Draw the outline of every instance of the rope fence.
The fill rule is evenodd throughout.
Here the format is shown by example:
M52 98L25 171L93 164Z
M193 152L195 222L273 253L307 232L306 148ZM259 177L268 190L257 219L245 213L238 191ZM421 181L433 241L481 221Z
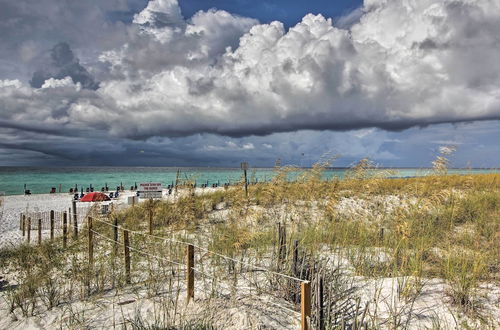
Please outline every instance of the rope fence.
M231 295L236 289L248 296L260 297L263 293L274 299L284 299L271 293L281 285L297 292L291 294L295 297L300 297L300 312L267 299L267 303L294 315L300 314L301 324L301 329L305 330L310 329L311 307L311 283L296 276L285 274L213 251L194 243L156 235L146 232L131 230L118 225L116 220L112 223L98 218L78 214L69 209L68 211L28 212L20 214L20 228L29 244L31 237L31 231L35 229L38 233L38 244L42 243L42 230L50 230L50 239L54 240L54 231L62 232L63 247L67 246L68 232L73 231L73 239L77 239L81 225L87 222L88 250L89 270L93 270L94 262L94 252L95 238L101 239L115 246L113 250L116 254L118 245L123 249L123 262L126 284L132 283L131 260L130 251L155 260L180 267L185 274L186 303L195 297L195 287L205 293L208 289L209 294L227 292ZM140 236L145 239L143 243L150 245L160 245L157 240L169 245L171 251L173 245L184 248L184 262L174 261L154 253L146 252L143 248L131 246L130 241L130 235ZM223 284L223 278L218 278L207 273L203 260L208 260L212 271L219 270L219 274L228 275L224 280L233 281L233 286ZM94 222L104 224L112 228L114 237L110 238L102 233L94 226ZM264 287L266 283L271 287L267 292ZM90 292L90 272L89 274L88 284ZM243 280L244 287L238 284ZM221 259L214 260L214 256ZM202 277L197 280L196 276Z

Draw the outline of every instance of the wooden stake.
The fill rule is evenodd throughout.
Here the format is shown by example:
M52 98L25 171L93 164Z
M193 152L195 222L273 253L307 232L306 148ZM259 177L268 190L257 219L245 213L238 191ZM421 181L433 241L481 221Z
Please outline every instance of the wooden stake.
M323 330L325 329L324 322L324 293L323 280L323 276L319 275L317 279L317 306L318 324L318 328L319 330Z
M25 236L26 228L26 217L23 213L22 218L22 234L23 238Z
M38 220L38 245L41 245L42 239L42 220L40 217Z
M187 256L186 260L187 274L187 301L189 302L190 299L194 298L194 246L190 244L190 245L187 246Z
M248 199L248 184L247 175L247 171L248 170L244 169L244 173L245 187L245 194Z
M55 215L54 210L51 210L50 213L50 239L53 240L54 238L54 221Z
M115 255L117 254L118 250L118 220L116 217L114 220L114 224L113 228L114 232L114 242L115 240L114 247L114 251Z
M67 212L64 212L63 215L63 248L66 248L67 246Z
M301 329L304 330L309 330L309 319L311 315L311 300L310 283L309 281L305 281L301 283Z
M149 235L153 235L153 200L154 199L150 198L149 203Z
M129 240L129 234L128 230L124 230L123 232L124 240L124 247L125 267L125 273L126 283L129 284L131 283L130 266L130 259Z
M28 217L27 235L27 242L30 243L31 233L31 217Z
M293 267L294 275L296 276L300 275L298 273L298 268L299 250L299 246L298 248L299 243L298 240L294 240L293 259Z
M74 200L73 199L72 204L73 217L74 235L74 239L77 239L78 237L78 227L77 216L77 212L76 201Z
M94 257L93 248L93 221L92 217L88 217L88 250L89 266L91 270L93 266Z

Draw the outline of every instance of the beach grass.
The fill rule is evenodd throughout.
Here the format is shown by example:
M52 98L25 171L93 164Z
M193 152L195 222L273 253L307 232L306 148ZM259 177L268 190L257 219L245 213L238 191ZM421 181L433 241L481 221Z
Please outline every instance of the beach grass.
M365 326L376 328L410 328L418 299L431 279L443 281L444 297L453 315L465 314L465 318L456 318L455 325L477 328L494 328L498 321L484 303L482 286L500 281L500 174L446 175L447 153L438 156L434 164L435 172L429 176L413 178L389 178L390 172L375 171L373 163L367 158L355 164L343 180L321 181L321 173L329 163L323 162L306 171L293 182L289 183L287 173L294 168L278 167L272 181L249 186L248 197L242 185L195 196L188 181L174 201L147 201L125 210L112 212L107 220L111 223L116 219L121 227L134 231L148 232L151 222L155 235L193 243L214 252L271 270L306 280L316 281L320 273L329 284L325 288L325 321L330 328ZM82 235L78 240L72 241L68 249L61 249L59 239L36 246L23 245L0 251L0 267L15 275L17 282L6 295L12 311L27 317L79 299L92 299L111 290L124 290L128 285L123 271L122 248L115 250L112 243L100 240L92 270L88 266L86 236ZM163 314L178 315L183 279L172 275L182 273L181 268L134 253L132 260L132 272L138 293L144 287L150 297L168 296L169 303L163 305ZM249 270L236 272L238 265L213 255L205 254L206 269L214 277L205 283L212 289L209 297L220 299L223 284L238 285L235 273L248 275ZM212 316L194 320L180 317L146 320L139 312L136 317L124 318L134 328L165 328L172 325L184 329L206 329L217 328ZM263 281L270 285L260 289L295 306L299 303L296 288L293 283L252 274L245 282L246 286ZM132 247L180 263L184 262L184 248L171 243L162 246L146 235L133 238ZM380 311L382 302L377 300L382 288L367 299L359 283L395 278L399 305L387 305L384 313ZM113 227L94 222L94 229L106 237L113 237ZM444 321L437 314L430 322L430 327L442 325ZM280 241L277 227L285 228L286 236ZM294 260L294 246L300 247L299 261ZM278 250L284 242L285 255ZM318 316L313 312L313 321L318 323Z

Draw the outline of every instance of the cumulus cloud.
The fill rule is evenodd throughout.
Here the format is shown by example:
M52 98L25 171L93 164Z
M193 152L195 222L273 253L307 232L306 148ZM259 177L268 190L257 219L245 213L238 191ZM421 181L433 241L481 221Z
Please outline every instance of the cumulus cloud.
M113 100L119 109L99 108L102 113L112 112L116 114L125 112L129 115L106 124L114 134L138 138L156 135L174 136L205 132L237 136L309 129L344 130L367 127L378 127L391 130L405 129L412 126L500 118L500 70L496 64L500 23L500 4L490 0L469 1L465 0L436 2L428 0L415 2L366 0L359 22L348 29L337 28L332 21L321 16L307 15L299 24L286 31L280 21L253 26L248 33L242 35L237 47L214 51L210 49L214 39L227 30L214 23L228 16L232 27L238 26L240 18L216 11L199 13L189 21L179 21L178 14L172 24L148 24L140 36L149 35L161 41L163 47L173 46L182 49L182 57L175 50L164 54L152 62L162 68L139 83L136 76L104 82L100 91L104 97ZM108 55L109 61L123 71L142 69L142 75L153 70L138 57L145 55L130 44ZM171 0L164 7L155 1L157 10L178 11ZM156 16L142 13L137 16L156 21ZM191 38L199 38L199 42L193 43Z
M176 0L151 0L144 9L136 14L130 24L110 23L105 14L114 6L127 10L126 1L113 0L93 2L92 17L85 14L81 22L65 31L70 20L78 21L77 11L85 4L63 6L60 2L43 0L53 11L66 13L59 25L54 23L35 31L51 13L42 8L32 23L29 18L35 14L21 5L1 3L5 20L0 20L6 32L0 38L13 48L24 62L37 62L44 48L25 31L33 30L53 44L62 40L70 40L74 51L66 44L59 44L51 50L51 68L37 71L31 79L31 86L20 78L0 81L0 126L18 130L65 136L81 136L89 133L140 140L157 136L176 137L204 133L237 137L303 130L342 130L380 128L387 130L400 130L415 126L481 120L500 119L500 68L498 64L500 21L500 2L493 0L445 0L441 1L365 0L363 7L337 22L319 15L306 15L301 22L287 31L279 21L267 24L219 10L200 11L190 18L183 17ZM236 142L236 148L248 150L275 149L278 144L261 141ZM8 18L9 13L30 22L24 31L16 32L16 21ZM360 139L374 133L368 129L356 132ZM223 144L204 144L216 148L231 148ZM37 2L25 1L35 9L40 6ZM82 65L75 54L86 59Z

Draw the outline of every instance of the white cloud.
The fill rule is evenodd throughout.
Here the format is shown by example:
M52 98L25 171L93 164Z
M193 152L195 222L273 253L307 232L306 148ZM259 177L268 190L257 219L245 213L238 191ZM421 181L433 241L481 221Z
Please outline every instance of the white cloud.
M161 69L148 76L148 80L126 79L103 82L102 95L115 101L122 111L131 114L108 124L112 132L123 131L126 136L187 135L198 132L209 132L232 135L261 134L302 129L346 129L368 127L397 129L442 122L468 121L500 117L500 69L496 64L497 34L500 30L500 6L489 0L469 1L465 0L436 2L428 0L410 2L401 1L366 1L360 21L349 30L336 28L331 21L320 16L308 15L287 33L280 22L253 26L249 32L241 37L238 47L226 50L221 56L222 43L214 53L210 48L218 40L226 40L225 32L239 26L242 19L220 11L200 12L188 22L184 30L181 25L161 27L156 30L180 29L182 36L173 32L164 40L166 47L182 45L182 59L166 60ZM122 58L116 54L121 71L143 68L134 58L136 52L129 43ZM154 63L155 56L144 52L147 63ZM194 36L200 37L195 46L190 43ZM229 24L214 24L228 19ZM126 62L135 64L130 69ZM242 25L247 28L252 22ZM180 55L174 51L173 57Z
M45 81L41 87L42 89L49 88L54 88L71 86L75 86L71 77L68 76L62 79L56 79L52 78L45 80Z
M253 143L247 143L243 145L242 148L242 149L247 150L252 150L256 148L254 147Z

